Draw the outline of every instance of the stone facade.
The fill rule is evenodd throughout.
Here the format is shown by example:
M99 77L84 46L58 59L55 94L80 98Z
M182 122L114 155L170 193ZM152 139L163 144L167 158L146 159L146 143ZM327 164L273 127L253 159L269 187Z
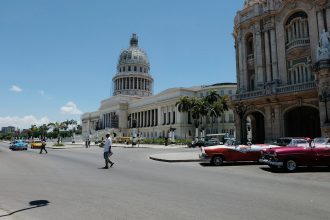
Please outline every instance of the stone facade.
M237 13L235 19L234 34L236 51L238 88L236 95L232 96L232 104L237 117L236 126L238 138L245 142L248 131L252 133L252 142L267 142L282 136L307 136L312 137L321 136L329 136L328 129L329 125L326 114L328 112L327 97L322 99L320 95L327 95L323 91L328 91L329 79L329 69L327 65L320 65L319 54L322 33L330 29L330 4L328 0L251 0L245 2L245 7ZM329 60L323 60L321 64L326 64Z
M189 96L202 97L207 95L210 90L216 90L220 96L226 95L230 96L236 93L237 83L222 83L206 86L197 86L189 88L173 88L169 89L152 96L152 89L153 79L149 72L150 68L149 62L146 53L137 47L137 36L133 35L130 42L130 48L123 51L120 55L117 68L117 72L113 78L114 91L112 97L102 101L100 107L97 111L85 113L81 116L83 137L95 140L101 139L108 132L115 132L120 137L131 137L137 133L143 137L150 138L167 137L169 131L174 130L171 134L180 139L193 139L198 136L200 137L209 134L227 133L230 138L235 136L234 114L232 110L225 112L222 117L212 122L209 118L203 120L201 124L204 129L203 134L195 129L193 121L188 113L180 113L176 105L181 96ZM128 69L129 65L132 68Z

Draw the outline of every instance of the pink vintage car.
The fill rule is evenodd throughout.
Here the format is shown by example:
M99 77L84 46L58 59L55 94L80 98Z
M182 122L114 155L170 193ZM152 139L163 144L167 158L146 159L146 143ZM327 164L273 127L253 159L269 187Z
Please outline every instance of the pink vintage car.
M292 146L278 147L266 149L262 149L262 157L258 162L269 165L272 168L283 168L287 171L292 172L296 170L300 166L330 166L330 145L322 144L316 144L312 142L307 146L298 146L300 145Z

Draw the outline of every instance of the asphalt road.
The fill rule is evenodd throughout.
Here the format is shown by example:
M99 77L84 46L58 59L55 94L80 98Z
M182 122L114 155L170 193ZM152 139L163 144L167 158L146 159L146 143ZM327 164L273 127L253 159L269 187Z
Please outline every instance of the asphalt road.
M147 149L115 148L113 158L115 163L114 167L108 170L100 169L104 164L102 156L102 149L96 148L84 149L48 150L48 154L39 155L37 150L31 150L20 152L9 151L7 144L0 143L0 208L7 211L12 219L73 220L94 220L103 219L126 220L141 219L171 220L175 219L186 220L198 219L219 220L286 220L330 220L330 170L326 168L305 168L296 173L271 172L266 166L254 164L238 164L219 167L201 165L197 162L181 163L169 163L156 161L148 159L150 154L165 153L183 151L196 151L189 149ZM6 218L0 215L0 220Z

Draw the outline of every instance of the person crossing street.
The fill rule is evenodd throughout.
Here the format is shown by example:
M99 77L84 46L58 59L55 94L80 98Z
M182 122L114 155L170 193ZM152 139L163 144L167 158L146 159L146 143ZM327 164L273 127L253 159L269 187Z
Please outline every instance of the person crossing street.
M110 167L111 167L115 164L110 160L110 156L113 154L111 150L112 142L112 140L109 133L107 134L106 135L106 140L104 146L104 155L105 163L105 167L103 167L103 169L107 169L109 168L109 164L110 162Z

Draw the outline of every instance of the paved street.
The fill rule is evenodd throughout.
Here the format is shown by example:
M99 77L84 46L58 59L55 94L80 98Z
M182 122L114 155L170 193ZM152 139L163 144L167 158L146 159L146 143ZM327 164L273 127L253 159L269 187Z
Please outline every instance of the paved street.
M117 147L113 149L115 166L108 170L100 169L104 164L102 156L102 149L95 147L90 148L48 149L48 154L39 155L38 150L31 150L20 152L13 152L8 150L8 144L0 143L0 219L25 219L69 220L84 219L88 220L109 219L121 220L144 219L171 219L189 220L193 219L250 220L276 220L280 219L301 220L328 220L330 215L330 169L324 168L302 169L298 172L292 174L279 172L274 174L265 166L255 164L249 165L243 164L227 165L220 167L201 165L197 162L171 163L157 161L149 159L149 155L155 155L165 153L190 152L198 152L198 149L181 148L177 149L154 149L142 148L138 149ZM3 210L10 214L9 218L3 214Z

